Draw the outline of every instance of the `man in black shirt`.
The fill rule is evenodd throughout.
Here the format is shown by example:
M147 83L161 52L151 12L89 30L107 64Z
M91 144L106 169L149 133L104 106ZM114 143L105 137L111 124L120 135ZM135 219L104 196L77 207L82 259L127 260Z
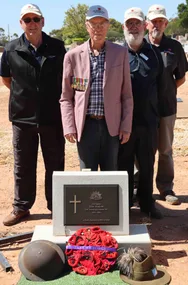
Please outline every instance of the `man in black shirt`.
M9 118L12 123L13 133L14 167L14 195L13 210L3 221L4 225L9 226L13 225L19 222L30 214L29 210L35 202L36 192L36 174L38 147L40 141L45 167L45 194L47 202L47 208L52 212L52 173L56 170L64 170L64 140L60 112L60 106L59 101L61 93L62 71L63 59L66 52L62 41L50 37L41 31L44 25L44 18L41 11L37 5L31 4L27 4L22 8L20 18L20 23L24 32L20 38L8 43L2 56L0 73L3 83L10 89L9 112Z
M185 74L188 68L186 57L181 44L177 41L166 37L164 32L168 24L168 21L166 15L166 11L164 7L160 5L153 5L148 9L147 20L147 25L148 33L146 36L146 40L158 47L163 59L165 70L164 77L165 75L165 81L167 85L167 91L165 94L163 108L160 109L160 125L158 135L158 150L159 154L158 165L158 169L156 179L156 184L162 199L166 200L169 204L176 205L180 203L173 190L174 168L172 147L174 134L174 128L177 110L177 101L176 97L177 93L177 88L185 82Z
M163 64L161 55L155 46L148 44L144 38L145 26L145 18L141 8L134 7L129 9L125 12L124 25L124 31L126 43L128 47L130 68L134 103L132 132L129 141L124 145L120 145L118 164L119 170L127 170L129 174L129 186L130 208L132 204L133 184L134 160L136 155L139 167L139 179L137 192L137 196L141 211L153 218L162 218L162 215L159 210L155 207L155 203L152 196L153 190L153 176L155 156L157 145L157 132L159 117L159 108L163 103L164 90L165 84L163 80Z

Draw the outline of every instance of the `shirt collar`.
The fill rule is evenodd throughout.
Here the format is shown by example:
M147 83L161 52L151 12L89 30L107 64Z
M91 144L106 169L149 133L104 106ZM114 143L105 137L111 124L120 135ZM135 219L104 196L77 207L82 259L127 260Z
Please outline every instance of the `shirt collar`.
M91 49L90 44L91 40L88 40L88 46L89 54L94 55ZM99 54L105 53L106 49L106 45L104 42L104 46L99 52Z
M163 41L167 38L165 34L163 32L163 34L159 47ZM149 38L149 34L148 32L145 36L145 38L147 41L147 42L151 43Z
M25 44L27 47L27 48L31 47L31 48L35 49L32 45L27 39L25 35L25 32L23 35L23 39ZM39 47L41 50L41 47L47 46L47 44L45 39L45 37L46 39L45 34L44 35L42 31L42 43L37 49L38 51Z
M141 50L146 49L150 49L150 44L148 44L146 39L144 37L143 40L142 44L137 52L133 51L128 45L125 41L124 43L124 47L125 46L128 48L129 52L135 53L139 53Z

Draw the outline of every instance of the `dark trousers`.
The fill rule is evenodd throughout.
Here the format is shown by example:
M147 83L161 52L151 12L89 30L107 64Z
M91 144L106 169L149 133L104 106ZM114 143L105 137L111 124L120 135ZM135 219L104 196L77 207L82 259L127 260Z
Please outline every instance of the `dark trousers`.
M153 190L153 179L154 169L155 155L157 147L157 127L150 128L143 126L136 126L133 130L129 140L126 144L120 145L119 153L118 158L118 170L127 170L129 175L129 198L130 208L132 205L132 201L134 185L134 161L136 156L138 162L139 170L139 179L138 184L137 195L139 202L141 210L145 211L149 211L153 205L154 201L152 196Z
M109 133L107 127L105 119L98 120L91 118L87 115L84 128L80 142L77 142L77 145L80 162L80 167L81 169L85 168L89 168L93 171L97 171L99 165L101 171L113 171L117 170L117 161L119 145L119 137L117 136L112 137Z
M65 140L64 140L62 128L58 126L40 126L38 127L21 124L13 124L13 139L14 161L14 193L15 193L13 206L15 210L27 210L31 208L35 201L36 195L36 174L37 162L39 139L40 141L45 168L45 195L47 202L47 208L52 211L52 177L53 171L64 171L64 152Z

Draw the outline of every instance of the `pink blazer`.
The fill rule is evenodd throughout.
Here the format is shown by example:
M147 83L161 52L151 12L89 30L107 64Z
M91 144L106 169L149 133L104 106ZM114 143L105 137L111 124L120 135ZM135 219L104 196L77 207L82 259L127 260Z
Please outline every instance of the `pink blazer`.
M110 42L106 40L106 50L104 72L103 87L104 105L105 117L109 133L112 137L118 135L120 130L130 133L131 132L132 124L133 100L132 93L128 55L127 48ZM88 47L89 41L88 41L66 53L64 60L63 76L62 89L62 93L60 101L64 135L71 133L77 133L77 139L80 141L85 121L90 91L90 84L88 84L85 91L77 90L72 87L72 80L74 77L84 79L89 83L91 78L90 75L90 61Z

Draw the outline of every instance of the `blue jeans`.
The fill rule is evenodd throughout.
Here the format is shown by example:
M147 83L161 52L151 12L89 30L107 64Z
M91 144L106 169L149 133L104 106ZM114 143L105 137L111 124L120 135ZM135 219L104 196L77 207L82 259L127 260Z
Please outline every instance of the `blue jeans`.
M77 142L77 146L80 162L80 169L87 168L91 169L93 171L97 171L99 165L101 171L113 171L117 170L117 163L119 144L119 136L112 137L109 133L107 127L105 119L101 119L99 120L91 118L87 115L84 128L80 142Z

